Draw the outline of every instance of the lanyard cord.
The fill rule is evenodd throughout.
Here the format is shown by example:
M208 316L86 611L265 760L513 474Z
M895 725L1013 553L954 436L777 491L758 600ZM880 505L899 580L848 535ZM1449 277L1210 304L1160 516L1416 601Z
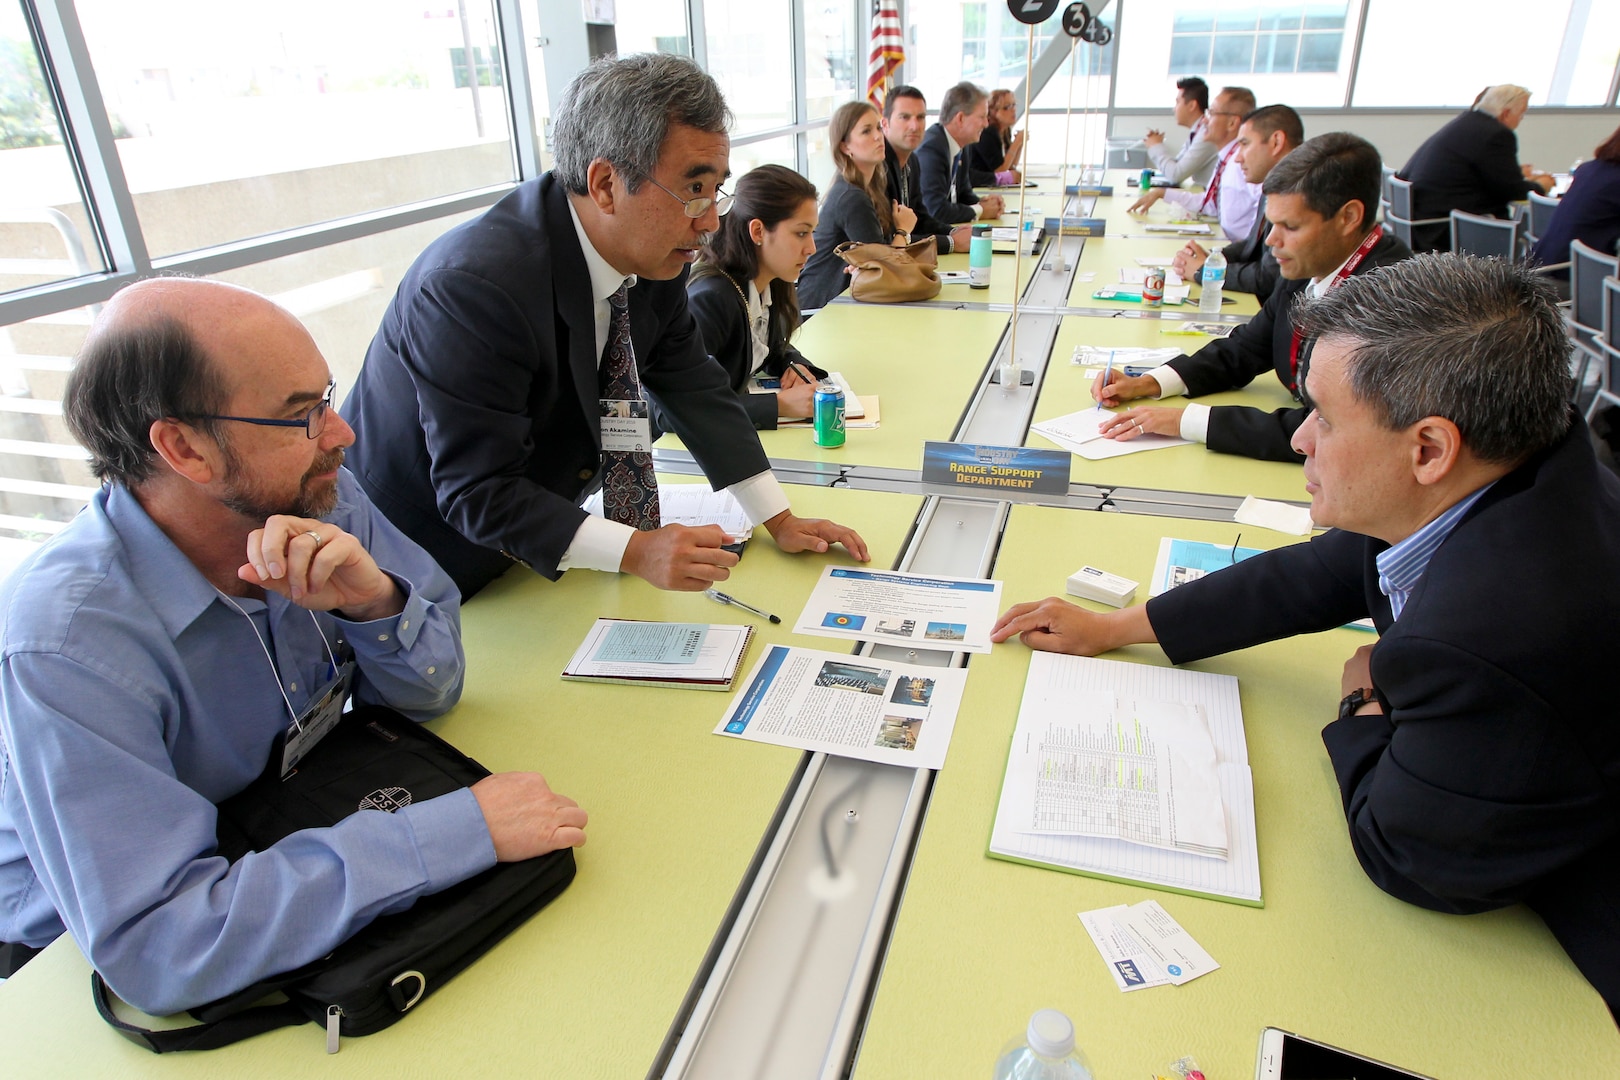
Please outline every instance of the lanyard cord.
M255 621L234 599L216 588L222 598L233 608L247 620L276 679L278 689L295 727L301 732L302 728L296 711L292 706L282 682L280 674L266 642ZM329 659L330 670L335 672L337 667L335 657L313 612L305 609L315 628ZM266 608L267 624L269 617L269 609L267 604Z

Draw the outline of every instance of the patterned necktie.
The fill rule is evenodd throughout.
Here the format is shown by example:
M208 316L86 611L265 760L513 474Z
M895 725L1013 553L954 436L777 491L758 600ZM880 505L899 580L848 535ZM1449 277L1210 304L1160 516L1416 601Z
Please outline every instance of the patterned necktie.
M1221 179L1224 174L1228 163L1237 149L1237 144L1235 140L1219 160L1211 183L1206 190L1204 197L1198 209L1199 215L1208 212L1218 212L1220 200Z
M661 523L658 490L651 453L630 451L602 450L604 513L607 519L648 531L658 529ZM622 284L609 300L611 311L608 341L599 372L600 397L605 400L644 401L636 369L627 306L627 284Z

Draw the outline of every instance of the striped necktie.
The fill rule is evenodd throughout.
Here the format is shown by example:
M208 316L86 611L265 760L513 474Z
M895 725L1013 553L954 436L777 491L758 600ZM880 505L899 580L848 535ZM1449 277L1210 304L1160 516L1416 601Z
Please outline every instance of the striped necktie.
M1206 191L1197 212L1201 215L1207 213L1218 213L1220 200L1221 181L1227 165L1237 148L1238 143L1234 139L1232 144L1228 147L1219 160L1211 182Z
M659 529L661 522L658 491L651 453L603 449L603 504L605 518L646 531ZM610 299L611 314L608 339L599 373L600 397L607 400L640 401L644 399L636 368L627 307L627 285L622 283Z

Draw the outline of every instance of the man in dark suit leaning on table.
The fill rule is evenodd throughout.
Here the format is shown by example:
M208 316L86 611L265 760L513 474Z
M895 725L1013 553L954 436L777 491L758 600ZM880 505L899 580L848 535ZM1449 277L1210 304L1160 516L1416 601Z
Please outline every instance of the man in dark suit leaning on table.
M920 90L910 84L893 87L885 100L882 128L886 139L886 165L889 197L893 201L910 208L917 214L917 222L912 232L913 238L930 235L935 237L939 254L968 250L972 228L967 224L951 225L937 220L928 213L923 201L920 163L915 153L923 139L926 123L926 102Z
M517 562L552 578L571 568L633 573L662 588L698 590L727 577L736 560L720 527L660 526L651 459L647 394L652 395L717 489L729 489L785 551L825 551L836 542L865 562L865 542L847 526L795 517L723 368L708 356L687 305L686 274L706 234L717 229L729 167L728 110L715 81L685 57L645 54L598 61L576 76L559 103L554 122L555 169L433 242L405 274L342 410L360 438L353 469L372 499L396 525L437 559L467 598ZM578 505L600 485L606 516L590 516Z
M1134 399L1182 394L1190 397L1239 388L1269 371L1298 399L1296 369L1309 342L1295 331L1290 309L1299 295L1320 296L1352 275L1410 257L1410 251L1399 240L1383 234L1375 220L1382 174L1379 153L1368 141L1341 131L1309 140L1274 167L1265 181L1266 215L1272 226L1265 243L1273 250L1283 279L1256 316L1224 338L1211 341L1194 355L1178 357L1147 374L1131 377L1115 369L1105 386L1101 375L1091 389L1094 398L1109 406ZM1205 442L1211 450L1268 460L1301 461L1289 440L1308 412L1299 406L1270 411L1238 406L1209 407L1195 403L1182 408L1138 407L1106 417L1102 429L1108 437L1126 440L1151 432Z
M1300 307L1297 322L1317 341L1302 375L1311 414L1296 433L1314 520L1331 531L1247 560L1119 612L1096 614L1054 598L1010 608L991 634L999 642L1018 634L1032 648L1094 656L1133 643L1156 642L1178 664L1371 616L1380 636L1345 664L1339 718L1323 731L1359 862L1376 885L1397 898L1434 910L1465 915L1523 902L1535 910L1613 1011L1620 1000L1620 733L1610 674L1620 643L1620 480L1597 465L1587 427L1569 408L1568 343L1551 287L1519 265L1450 255L1425 255L1358 277ZM1548 579L1550 566L1575 572L1575 583Z
M990 194L980 197L973 190L964 149L975 144L987 123L988 96L983 89L970 82L961 82L948 89L941 103L939 122L929 127L915 154L919 166L923 203L931 217L949 225L999 217L1005 207L1000 195Z
M1262 184L1277 162L1304 143L1303 124L1296 111L1285 105L1267 105L1253 111L1242 120L1237 137L1238 147L1236 157L1248 184ZM1254 294L1262 304L1269 297L1281 276L1277 261L1265 242L1272 226L1265 216L1265 198L1263 193L1248 236L1224 246L1223 255L1227 262L1224 291ZM1200 282L1208 251L1195 241L1191 241L1175 256L1172 267L1185 281Z

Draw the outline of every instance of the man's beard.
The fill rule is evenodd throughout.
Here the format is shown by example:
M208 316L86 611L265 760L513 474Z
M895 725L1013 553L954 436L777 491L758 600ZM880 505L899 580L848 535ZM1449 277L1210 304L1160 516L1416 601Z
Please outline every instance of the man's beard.
M312 478L336 470L344 461L344 450L340 447L316 459L300 480L297 494L290 500L276 498L256 489L241 485L239 481L242 471L240 460L227 444L224 449L227 469L227 489L222 501L226 507L246 518L261 523L273 515L282 515L309 518L320 518L332 512L337 504L337 487L335 479L311 486Z

